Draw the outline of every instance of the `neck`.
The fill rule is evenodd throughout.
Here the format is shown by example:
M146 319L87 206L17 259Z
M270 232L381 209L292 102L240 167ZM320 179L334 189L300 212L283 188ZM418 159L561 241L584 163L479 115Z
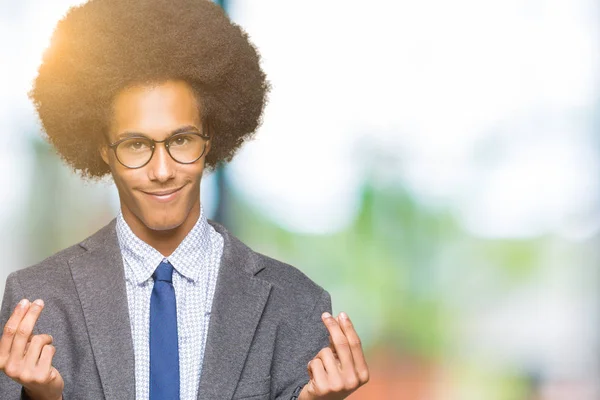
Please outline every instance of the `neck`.
M154 230L148 227L126 207L121 206L123 216L133 233L149 245L161 253L165 257L170 256L193 228L200 216L200 204L198 201L190 211L187 217L182 224L174 228L166 230Z

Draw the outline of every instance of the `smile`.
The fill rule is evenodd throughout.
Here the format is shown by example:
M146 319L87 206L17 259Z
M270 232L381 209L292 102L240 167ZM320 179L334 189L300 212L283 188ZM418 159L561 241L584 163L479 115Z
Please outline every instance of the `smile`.
M169 202L173 200L178 196L181 191L182 187L179 188L152 192L141 191L152 199L159 202Z

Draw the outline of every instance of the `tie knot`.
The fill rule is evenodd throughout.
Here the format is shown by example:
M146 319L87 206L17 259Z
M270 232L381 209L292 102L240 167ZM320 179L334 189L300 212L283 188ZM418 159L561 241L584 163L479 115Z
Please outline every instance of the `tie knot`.
M153 274L153 277L155 281L163 281L171 283L172 281L173 267L170 263L166 262L161 262L159 266L158 266Z

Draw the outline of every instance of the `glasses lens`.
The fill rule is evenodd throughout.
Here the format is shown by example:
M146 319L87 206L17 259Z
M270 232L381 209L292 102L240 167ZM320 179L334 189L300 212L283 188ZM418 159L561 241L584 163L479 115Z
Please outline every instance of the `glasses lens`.
M183 133L172 136L169 140L168 145L171 156L177 161L181 163L191 163L199 159L203 155L206 140L197 134L191 133Z
M116 155L120 162L126 166L132 168L141 167L149 161L152 155L152 141L142 138L131 138L120 143L116 149Z

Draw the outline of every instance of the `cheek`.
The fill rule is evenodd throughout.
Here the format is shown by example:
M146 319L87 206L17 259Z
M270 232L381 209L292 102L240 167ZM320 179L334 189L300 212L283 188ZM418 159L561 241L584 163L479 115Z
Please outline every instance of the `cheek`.
M202 176L202 171L197 168L185 168L179 172L181 172L181 176L179 182L181 184L187 184L186 191L186 196L182 199L185 203L185 208L189 208L199 201L200 195L201 180Z
M188 194L188 201L192 201L199 196L202 174L195 170L194 171L190 171L185 174L183 180L185 183L189 183Z
M203 164L197 165L196 163L191 165L181 165L176 174L180 177L180 181L183 181L191 183L199 187L203 174L204 166Z
M139 175L139 171L134 170L122 171L116 170L118 171L113 170L113 179L119 191L121 197L132 198L133 196L133 187L139 186L139 182L143 179Z

